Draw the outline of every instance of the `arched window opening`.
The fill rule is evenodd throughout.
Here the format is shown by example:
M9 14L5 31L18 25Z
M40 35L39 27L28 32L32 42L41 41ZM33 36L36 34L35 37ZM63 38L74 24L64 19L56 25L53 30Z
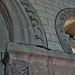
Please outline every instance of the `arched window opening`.
M56 29L56 32L59 39L60 43L65 53L66 52L66 53L75 53L74 51L74 48L75 48L75 8L66 8L59 11L55 19L55 29ZM70 36L70 38L67 35L68 34ZM73 47L71 48L71 46ZM71 43L71 42L73 42ZM66 34L65 34L66 33ZM69 40L70 39L70 40ZM71 44L71 45L70 44ZM72 51L73 50L73 51Z
M71 18L67 19L64 25L64 29L65 33L69 35L69 39L70 43L73 53L75 53L75 17L69 17Z

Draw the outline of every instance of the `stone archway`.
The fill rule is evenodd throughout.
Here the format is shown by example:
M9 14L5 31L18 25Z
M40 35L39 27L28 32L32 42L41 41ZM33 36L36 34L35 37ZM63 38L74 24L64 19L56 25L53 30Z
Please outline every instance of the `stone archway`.
M2 26L0 26L2 30L0 33L1 33L0 35L2 35L2 37L1 37L3 41L1 43L0 41L0 46L2 47L0 51L0 54L3 50L5 52L6 49L5 49L8 42L20 43L22 44L37 45L47 47L47 44L45 32L42 24L36 11L28 0L0 0L0 19L1 19L3 24L0 24ZM4 75L4 66L1 61L2 61L0 58L0 68L1 66L0 70L0 74L3 75ZM0 57L1 58L2 58L1 54ZM2 46L3 44L3 48Z
M47 47L47 45L45 33L43 26L36 11L28 0L14 0L16 1L12 0L11 1L9 0L1 0L0 3L0 13L2 14L5 21L8 33L9 38L8 36L9 41L19 43L25 44L29 44L43 46Z
M69 37L66 33L65 35L64 27L64 24L66 20L67 19L73 16L75 16L75 8L65 8L67 9L63 9L59 11L56 17L55 22L55 26L58 37L63 48L66 53L72 53L72 52L69 42Z

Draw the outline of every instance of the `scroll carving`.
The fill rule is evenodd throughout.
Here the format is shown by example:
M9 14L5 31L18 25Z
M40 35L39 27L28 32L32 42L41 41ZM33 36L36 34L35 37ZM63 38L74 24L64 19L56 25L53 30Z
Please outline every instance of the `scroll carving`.
M67 9L63 9L60 11L59 12L56 17L55 22L55 26L58 37L63 48L66 53L72 53L71 46L70 48L68 37L66 33L65 35L64 28L64 24L66 20L67 19L72 16L74 16L75 13L75 9L73 8L65 8Z
M45 33L41 22L36 11L28 0L24 0L22 1L21 2L21 3L27 13L28 17L29 17L29 21L32 23L29 24L29 28L32 28L33 30L34 38L36 45L39 45L47 47L47 45ZM33 42L32 44L34 44ZM31 33L31 32L30 31L30 33Z
M17 59L12 61L11 60L8 64L7 62L5 74L8 75L30 75L28 74L29 72L29 66L28 62L27 62L24 60ZM12 62L12 63L11 64L11 62Z

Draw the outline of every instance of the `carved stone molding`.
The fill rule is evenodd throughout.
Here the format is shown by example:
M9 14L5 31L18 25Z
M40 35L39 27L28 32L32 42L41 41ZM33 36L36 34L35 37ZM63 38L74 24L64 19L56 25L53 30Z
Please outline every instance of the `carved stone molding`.
M73 8L65 8L67 9L63 9L60 11L59 12L56 17L55 22L55 26L58 37L63 48L66 53L72 53L72 52L69 42L69 37L66 33L65 35L64 28L64 24L67 19L73 16L74 18L75 14L75 9Z
M38 15L37 14L36 10L34 8L28 0L22 0L21 3L24 8L24 10L28 13L26 14L28 17L29 20L28 20L28 24L29 24L29 30L30 30L30 34L32 35L33 32L33 36L31 36L32 38L31 38L32 40L35 39L36 45L42 45L42 46L46 46L47 47L46 45L48 44L46 44L46 40L44 40L45 39L45 33L41 22ZM32 44L34 44L34 42ZM33 29L33 31L32 30ZM30 23L29 22L30 22ZM32 31L32 32L31 31ZM33 37L34 36L34 37Z
M5 75L29 75L29 63L27 62L23 59L15 57L11 57L15 55L14 54L9 52L10 53L6 53L6 57L4 58L4 62L6 66L5 67ZM8 58L9 58L9 59L8 60Z
M36 11L32 5L28 0L10 0L12 1L8 0L7 1L5 0L0 0L0 12L4 17L4 19L6 23L9 35L9 37L10 41L18 43L30 44L43 46L47 47L47 43L44 29L39 17Z

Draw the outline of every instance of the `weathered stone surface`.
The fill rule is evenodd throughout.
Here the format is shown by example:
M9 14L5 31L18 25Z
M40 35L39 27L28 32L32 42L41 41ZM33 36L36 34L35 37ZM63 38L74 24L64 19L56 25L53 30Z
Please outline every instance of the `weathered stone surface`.
M12 41L18 43L24 43L28 44L39 45L47 47L47 43L44 29L38 15L36 11L32 5L28 0L18 0L14 1L16 0L12 1L14 0L9 1L9 0L8 1L4 0L5 1L1 0L0 3L0 13L4 16L5 24L6 22L6 27L8 31L8 37L9 41Z
M62 52L52 51L48 51L45 49L33 46L21 45L12 43L8 43L11 45L8 45L7 50L6 54L5 52L4 60L6 67L5 71L6 75L17 75L15 74L24 75L22 74L27 75L38 75L36 74L43 75L74 75L75 73L75 54L67 54ZM35 51L37 52L34 52Z
M66 10L65 8L75 8L74 0L71 1L71 0L44 0L44 1L39 1L40 0L36 1L36 3L33 3L31 2L34 5L35 4L46 8L46 9L45 11L40 10L38 11L38 9L36 9L38 11L39 16L46 18L49 21L49 24L47 25L46 24L42 24L46 26L44 28L45 28L46 35L48 33L49 34L52 35L51 31L53 31L53 29L56 29L54 28L51 30L51 27L55 27L54 23L55 23L55 21L57 14L62 9L65 9ZM70 49L72 49L70 48L70 45L67 44L68 46L67 47L65 46L65 48L63 48L63 51L66 50L65 52L69 52L70 54L71 52L69 52L69 49L71 51ZM60 38L57 37L55 40L58 39L61 42ZM47 27L50 27L49 29L50 29L50 31L47 30ZM65 45L65 43L62 44L60 42L61 46ZM67 38L67 43L69 43L69 39ZM68 17L71 16L73 14L67 15ZM47 39L48 42L51 42L52 41ZM56 35L60 36L61 35L61 33L59 35L56 33ZM48 48L51 48L50 45L48 45ZM57 23L62 22L58 20ZM62 24L62 26L64 28L64 23ZM62 17L62 15L59 16ZM62 36L65 34L62 34ZM34 7L35 9L36 7ZM72 12L74 12L73 10ZM57 26L59 28L59 26ZM54 41L54 43L56 42ZM53 21L51 22L51 21ZM52 23L52 22L54 22ZM48 25L50 25L48 26ZM49 7L48 7L49 6ZM73 15L74 16L74 15ZM66 17L66 16L65 17ZM41 19L41 18L40 18ZM65 21L64 21L65 22ZM58 24L57 24L58 25ZM60 30L60 29L59 30ZM63 29L64 30L64 29ZM56 31L55 31L56 32ZM61 37L62 38L62 37ZM65 41L66 42L66 41ZM67 49L66 49L67 48Z
M51 39L49 36L54 35L54 34L57 35L54 26L55 21L55 17L59 11L60 10L63 8L70 7L75 7L75 5L74 0L37 0L30 0L30 2L27 1L29 0L4 0L0 0L0 11L1 15L3 15L4 20L6 24L8 32L9 32L9 40L15 42L19 43L21 44L12 43L8 44L7 51L11 51L10 53L8 52L8 54L12 53L12 57L14 54L14 58L18 59L19 58L25 58L25 62L27 59L29 64L29 59L31 63L32 63L30 67L29 65L29 74L32 75L36 75L38 74L45 75L43 74L48 75L74 75L75 73L74 71L75 67L74 60L75 62L75 55L73 54L67 54L63 52L59 52L62 50L63 51L62 47L60 51L49 51L46 49L41 48L33 46L25 45L20 45L23 43L31 44L35 44L35 40L34 42L35 36L31 36L34 35L34 31L40 36L40 30L42 30L41 27L39 27L40 29L39 31L35 26L35 29L33 30L32 31L34 24L39 26L39 25L43 25L41 23L40 20L41 19L43 24L44 25L46 26L45 29L46 34L50 34L48 36L47 42L51 42L55 43L57 41L53 41L54 38ZM40 22L40 23L37 24L37 22L34 18L35 21L31 21L34 20L31 18L33 17L36 18L36 16L38 17L37 13L36 15L37 11L36 13L37 10L39 15L41 17L38 21ZM2 62L1 61L0 70L0 74L2 75L4 70ZM42 42L40 41L43 39L39 38L39 40L37 36L36 36L37 40L37 44L36 45L40 44L40 46ZM37 9L35 10L31 5L29 10L28 4L33 4L33 6ZM43 46L47 47L47 46L44 46L47 44L45 38L44 40L45 44L41 46ZM48 45L48 47L48 48L53 49L51 45ZM53 48L56 50L57 50L57 46ZM60 41L56 36L55 40L58 39ZM59 42L60 46L62 44ZM44 38L42 35L41 37ZM21 1L22 1L24 2L22 3ZM62 27L64 25L63 23ZM2 47L1 45L0 49ZM27 55L28 57L28 58L26 57ZM37 7L34 6L36 5ZM35 15L34 17L34 13L35 14ZM3 37L2 33L1 34ZM31 17L29 16L33 16ZM62 17L61 19L63 19ZM48 31L47 29L48 27ZM65 44L64 42L63 44ZM17 51L21 51L19 52ZM28 55L29 53L29 57ZM20 59L19 61L21 61ZM23 59L22 61L24 61ZM9 63L8 61L7 63ZM8 64L7 66L9 66ZM41 65L41 69L40 67ZM32 12L33 11L35 12ZM31 27L28 27L29 26ZM29 38L26 38L27 37ZM12 52L13 51L15 52ZM22 51L22 54L21 52ZM70 61L67 61L68 60ZM17 63L16 64L17 66ZM21 65L22 67L22 64Z
M21 52L20 51L24 52L38 55L49 56L58 58L69 59L75 60L74 56L75 58L75 54L71 54L65 53L61 51L49 50L42 47L39 47L30 45L18 44L11 42L9 42L7 46L7 51L9 51L13 52L11 51L16 52L14 51L19 52L17 51Z
M7 27L7 30L8 30L9 38L10 41L17 42L17 43L27 43L27 44L41 45L41 46L44 46L50 48L50 49L54 49L50 45L48 45L48 42L54 42L55 43L56 41L53 41L53 39L51 40L50 39L48 40L48 37L46 41L46 36L45 36L45 33L50 35L51 37L52 35L58 35L58 37L56 37L56 39L54 38L54 40L58 39L60 46L62 46L61 48L61 51L65 51L65 52L73 53L71 51L70 45L67 44L66 41L69 43L69 41L68 38L64 40L66 40L65 43L62 44L61 41L64 41L62 39L64 39L65 37L64 38L62 36L65 34L62 34L62 36L61 36L61 33L60 33L59 36L58 33L56 33L55 26L53 25L55 21L55 17L59 10L61 5L61 4L64 5L62 2L63 2L58 0L56 1L54 0L54 1L47 0L47 1L35 1L35 0L33 0L29 2L28 0L22 0L20 1L21 0L13 1L13 0L9 1L7 0L7 3L6 0L2 0L0 1L0 5L1 7L0 7L0 12L3 16ZM59 21L59 20L63 20L63 17L64 15L62 14L62 15L60 15L61 16L60 19L57 21L58 24L57 25L58 25L59 23L61 24L60 22L62 21ZM61 30L61 28L63 28L64 27L64 23L62 23L62 27L58 26L57 27L60 27L60 28L58 28L58 30ZM35 5L38 6L38 9L35 10L34 8L36 8ZM74 14L74 11L68 11ZM67 46L63 47L64 44L66 44ZM58 38L60 36L62 39L60 40L60 38ZM42 23L41 23L40 19L42 20ZM57 51L57 46L55 47ZM39 16L42 17L39 19ZM44 29L43 29L43 25L44 25ZM64 1L66 3L66 1ZM41 9L43 9L43 11ZM69 15L67 15L68 17ZM30 2L32 2L30 3ZM32 5L34 5L32 6ZM36 11L38 11L36 12ZM19 12L17 13L17 12ZM39 13L37 14L37 13ZM44 23L42 24L42 23ZM45 31L44 30L45 29ZM33 4L34 3L34 4ZM59 3L60 3L60 4ZM59 6L60 5L60 6ZM34 6L34 7L33 7ZM44 9L43 8L44 8ZM39 15L39 16L38 16ZM15 18L15 19L14 19ZM64 29L63 30L64 30ZM59 31L60 32L60 31ZM63 48L62 48L63 47ZM58 50L59 50L59 49ZM70 51L70 52L69 52Z
M0 52L5 50L6 44L9 40L8 37L8 33L5 23L4 19L1 13L0 16Z
M4 69L5 67L1 60L0 61L0 75L4 75Z

